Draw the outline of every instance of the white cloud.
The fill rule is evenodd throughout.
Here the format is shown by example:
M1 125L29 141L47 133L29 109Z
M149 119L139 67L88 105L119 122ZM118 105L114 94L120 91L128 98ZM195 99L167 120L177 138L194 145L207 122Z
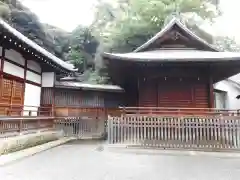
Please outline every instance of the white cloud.
M65 30L69 31L73 30L78 24L87 25L91 23L93 19L93 7L94 3L96 0L46 0L21 0L22 3L33 11L39 18L42 22L50 24L61 28Z
M48 23L54 25L63 29L69 31L73 30L78 24L87 25L91 23L93 19L93 6L96 0L21 0L22 3L28 7L35 13L36 13L42 22ZM217 23L212 26L205 26L205 29L209 32L213 33L215 35L226 35L230 36L235 37L238 42L240 42L240 23L238 23L238 19L240 16L239 5L240 7L240 0L221 0L220 7L223 11L223 15L217 19Z
M240 7L240 1L238 0L221 0L220 6L223 12L223 15L217 19L217 21L215 25L214 26L215 29L217 34L230 36L231 37L235 37L238 42L240 42L240 33L239 35L240 29L240 23L238 23L238 19L240 16L239 5Z

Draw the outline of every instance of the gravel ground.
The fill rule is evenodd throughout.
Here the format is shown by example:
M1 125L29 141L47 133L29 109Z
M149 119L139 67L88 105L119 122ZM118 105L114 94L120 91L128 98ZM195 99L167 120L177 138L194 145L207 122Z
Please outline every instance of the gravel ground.
M49 150L13 163L5 166L0 167L0 179L9 180L238 180L240 176L240 158L228 158L224 157L220 158L210 156L196 155L168 155L160 154L156 155L150 154L138 154L136 149L136 153L121 153L121 151L111 152L103 148L104 146L99 142L84 142L72 142Z

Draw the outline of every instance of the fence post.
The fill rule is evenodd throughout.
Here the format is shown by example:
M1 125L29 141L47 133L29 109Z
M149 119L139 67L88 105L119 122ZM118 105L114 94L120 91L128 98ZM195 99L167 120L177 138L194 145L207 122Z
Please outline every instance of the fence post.
M19 124L19 134L21 135L22 134L23 126L23 119L20 119Z
M0 134L1 136L4 132L3 131L3 125L4 127L3 123L5 122L1 121L0 122Z

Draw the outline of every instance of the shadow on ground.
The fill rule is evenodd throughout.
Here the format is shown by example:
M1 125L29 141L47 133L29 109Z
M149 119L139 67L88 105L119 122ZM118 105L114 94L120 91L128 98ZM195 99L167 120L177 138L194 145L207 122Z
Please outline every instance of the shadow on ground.
M102 144L106 144L106 141L104 140L70 140L72 141L68 141L68 142L64 144L67 145L93 145Z

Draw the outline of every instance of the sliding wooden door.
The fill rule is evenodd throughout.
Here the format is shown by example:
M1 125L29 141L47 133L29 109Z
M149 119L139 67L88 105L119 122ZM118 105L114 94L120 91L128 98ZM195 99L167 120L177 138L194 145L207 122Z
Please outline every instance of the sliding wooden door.
M0 115L15 114L19 115L22 108L23 102L24 83L16 80L4 77L2 80L0 87ZM14 107L13 109L9 108L13 106Z

